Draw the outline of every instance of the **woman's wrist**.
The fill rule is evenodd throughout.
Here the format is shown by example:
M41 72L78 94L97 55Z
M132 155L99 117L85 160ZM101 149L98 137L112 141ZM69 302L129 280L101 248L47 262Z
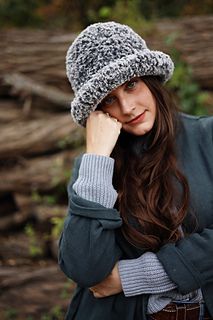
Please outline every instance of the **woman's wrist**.
M106 150L101 150L101 148L97 150L98 149L94 150L93 148L89 148L89 146L86 150L86 153L84 154L89 154L97 156L111 157L110 156L109 152L104 151Z

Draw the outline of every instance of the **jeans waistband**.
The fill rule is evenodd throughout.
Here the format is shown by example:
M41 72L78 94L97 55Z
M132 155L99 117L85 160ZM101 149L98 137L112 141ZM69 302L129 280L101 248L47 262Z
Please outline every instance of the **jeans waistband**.
M203 303L173 303L175 302L168 304L165 308L158 312L151 315L149 315L148 319L151 320L211 320L213 319L210 315L207 309Z

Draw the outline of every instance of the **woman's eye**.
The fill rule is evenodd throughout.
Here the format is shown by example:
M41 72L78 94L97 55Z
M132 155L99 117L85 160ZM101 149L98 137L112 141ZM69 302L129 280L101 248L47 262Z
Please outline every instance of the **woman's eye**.
M110 105L114 102L115 98L113 97L108 97L104 99L102 103L104 105Z
M135 81L131 81L127 83L127 87L128 89L132 89L136 86L137 82L136 79Z

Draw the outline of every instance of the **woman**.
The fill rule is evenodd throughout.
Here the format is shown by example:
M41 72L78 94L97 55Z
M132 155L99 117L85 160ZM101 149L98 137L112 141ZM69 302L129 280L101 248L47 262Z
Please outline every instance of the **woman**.
M177 112L174 102L164 86L165 82L171 78L173 71L173 63L170 57L162 52L149 50L144 40L129 27L113 22L94 24L85 29L75 40L67 52L67 74L76 96L71 104L71 111L74 121L86 128L86 152L76 160L73 172L73 178L68 187L69 201L69 211L60 240L59 261L61 268L67 276L78 284L67 315L66 319L85 320L182 319L210 319L213 314L213 151L212 143L213 117L198 117L188 116Z

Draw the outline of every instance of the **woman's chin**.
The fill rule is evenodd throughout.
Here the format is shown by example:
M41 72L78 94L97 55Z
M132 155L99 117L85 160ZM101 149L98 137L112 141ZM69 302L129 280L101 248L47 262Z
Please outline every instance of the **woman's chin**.
M123 130L131 134L133 134L139 136L144 135L150 131L152 129L153 125L154 124L148 123L143 123L138 125L132 126L125 126L124 125Z

